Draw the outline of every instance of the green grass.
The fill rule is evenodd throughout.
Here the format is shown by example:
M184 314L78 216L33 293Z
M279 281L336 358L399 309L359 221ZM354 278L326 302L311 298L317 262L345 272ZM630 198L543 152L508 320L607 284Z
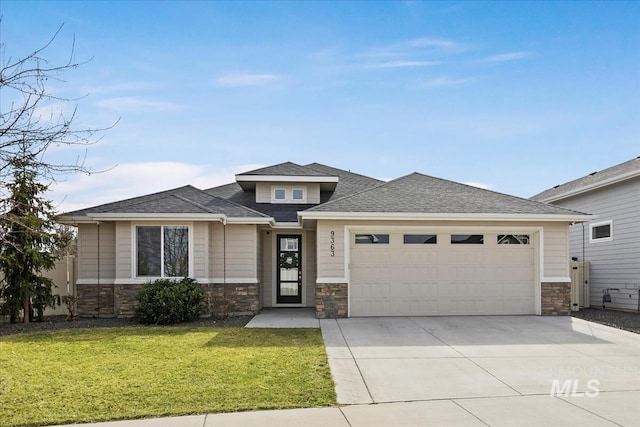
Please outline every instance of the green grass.
M336 399L320 331L309 329L268 329L169 327L125 327L115 328L66 330L0 337L0 426L15 426L70 423L246 410L326 406L334 404Z

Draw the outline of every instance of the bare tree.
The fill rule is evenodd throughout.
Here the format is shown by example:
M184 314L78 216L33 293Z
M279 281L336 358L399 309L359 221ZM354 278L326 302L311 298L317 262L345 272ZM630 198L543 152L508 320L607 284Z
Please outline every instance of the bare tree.
M90 174L91 170L85 165L86 147L98 141L101 133L109 128L87 128L76 125L77 101L83 98L68 98L56 95L47 84L62 82L65 74L84 64L75 60L75 38L71 45L68 59L58 64L46 59L50 49L62 30L61 25L51 38L41 47L22 57L4 59L6 46L0 39L0 160L0 274L0 312L9 313L12 322L17 320L19 310L23 310L23 321L28 322L32 305L37 310L40 321L45 307L52 303L51 282L41 274L53 266L56 250L62 239L55 235L55 214L51 202L44 199L49 183L63 176L77 172ZM61 162L52 161L46 154L52 148L62 146L85 146L84 155Z

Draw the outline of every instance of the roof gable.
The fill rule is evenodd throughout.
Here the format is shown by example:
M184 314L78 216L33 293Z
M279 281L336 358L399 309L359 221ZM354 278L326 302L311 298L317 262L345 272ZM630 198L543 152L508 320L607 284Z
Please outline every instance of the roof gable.
M594 172L590 174L572 181L559 185L553 187L531 197L532 200L548 202L552 202L570 197L600 188L640 176L640 157L628 161L600 171Z

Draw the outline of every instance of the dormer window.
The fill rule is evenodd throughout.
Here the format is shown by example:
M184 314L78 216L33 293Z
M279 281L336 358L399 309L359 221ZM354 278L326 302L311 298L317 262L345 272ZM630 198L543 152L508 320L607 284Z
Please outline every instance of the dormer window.
M274 201L285 201L286 199L286 190L283 188L275 188L273 191L273 197Z
M271 186L271 203L307 203L307 188L303 186L293 186L286 185L282 186Z
M293 201L302 202L305 200L305 192L303 188L293 188L292 191L292 199Z

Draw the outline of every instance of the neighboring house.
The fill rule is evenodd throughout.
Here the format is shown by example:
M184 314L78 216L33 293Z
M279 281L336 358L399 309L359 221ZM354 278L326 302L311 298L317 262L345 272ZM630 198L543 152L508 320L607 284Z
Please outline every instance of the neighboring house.
M640 284L640 157L623 163L552 188L532 197L532 199L571 209L588 212L596 216L590 223L577 223L570 227L570 256L580 262L585 261L590 264L590 304L596 306L603 306L603 293L608 289L620 289L609 291L611 301L606 307L637 310Z
M231 301L234 313L254 313L265 307L315 307L317 317L425 315L568 314L570 310L570 291L568 237L569 223L591 220L591 216L568 209L519 198L415 173L386 182L316 163L302 166L290 162L238 174L234 183L203 191L189 186L63 214L61 221L78 226L78 310L80 315L131 316L140 284L159 277L194 277L204 286L209 312L222 300Z

